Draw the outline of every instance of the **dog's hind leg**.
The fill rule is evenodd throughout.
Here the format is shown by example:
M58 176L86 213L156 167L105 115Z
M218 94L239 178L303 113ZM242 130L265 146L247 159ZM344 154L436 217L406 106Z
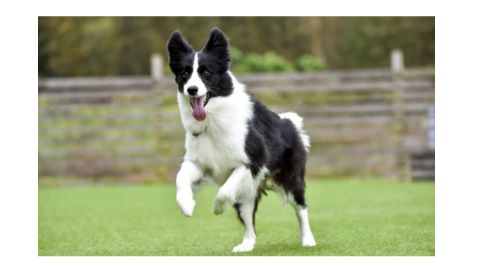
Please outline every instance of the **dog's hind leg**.
M195 204L195 201L193 195L192 185L196 182L202 179L203 175L202 171L193 163L189 161L184 161L181 166L180 170L177 175L176 180L176 186L177 190L176 195L177 204L178 204L183 214L188 217L192 216Z
M316 245L316 243L313 235L310 228L308 214L308 210L306 206L302 206L295 203L294 207L296 212L297 217L300 227L301 236L301 240L302 246L307 247L311 247Z
M307 247L311 247L316 245L316 243L310 227L308 215L308 211L307 206L305 200L305 183L303 179L297 178L295 185L290 191L291 195L293 196L293 200L290 202L295 210L297 218L299 223L301 236L301 240L302 246Z

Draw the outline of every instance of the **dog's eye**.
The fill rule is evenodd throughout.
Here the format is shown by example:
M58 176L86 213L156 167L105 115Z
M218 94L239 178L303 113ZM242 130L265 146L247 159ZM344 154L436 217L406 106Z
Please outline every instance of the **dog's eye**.
M210 72L206 70L204 70L203 73L204 76L209 76L210 74Z
M185 71L181 74L185 77L188 77L189 76L189 72L187 71Z

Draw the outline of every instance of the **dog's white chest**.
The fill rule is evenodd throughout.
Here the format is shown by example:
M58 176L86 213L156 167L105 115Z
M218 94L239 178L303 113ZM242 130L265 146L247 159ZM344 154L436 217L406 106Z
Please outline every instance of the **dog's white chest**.
M249 162L248 158L245 151L245 146L246 128L239 127L239 124L235 125L226 123L210 122L207 126L205 131L196 137L192 135L187 135L186 154L186 158L196 163L220 183L227 177L231 170L241 165Z
M235 90L230 96L211 98L205 107L207 111L207 118L201 122L196 121L192 116L192 110L187 98L183 94L178 93L178 100L182 122L186 130L186 150L185 159L193 162L218 181L222 181L235 168L245 164L249 164L249 159L245 150L245 142L248 132L248 124L253 115L251 99L244 91L243 85L239 84L233 79L235 86Z

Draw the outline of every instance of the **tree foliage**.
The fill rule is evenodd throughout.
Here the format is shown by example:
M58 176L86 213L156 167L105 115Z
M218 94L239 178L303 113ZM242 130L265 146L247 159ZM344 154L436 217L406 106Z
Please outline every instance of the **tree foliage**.
M165 44L172 31L179 29L196 49L201 49L212 26L219 26L228 36L232 45L242 52L233 61L242 72L259 71L290 71L299 70L308 71L322 69L327 65L331 69L374 67L388 67L390 49L399 48L405 52L406 66L426 66L434 65L435 40L435 25L433 17L39 17L39 76L139 75L149 75L149 58L152 53L161 53L166 59Z

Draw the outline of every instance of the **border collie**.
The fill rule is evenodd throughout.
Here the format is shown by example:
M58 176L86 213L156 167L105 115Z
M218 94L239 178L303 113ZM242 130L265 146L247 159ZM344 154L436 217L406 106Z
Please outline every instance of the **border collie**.
M293 205L300 225L301 239L302 245L307 247L316 245L309 223L305 194L305 185L304 176L307 152L310 144L309 139L302 127L304 122L300 116L292 112L277 114L269 110L247 93L243 84L239 83L230 71L230 59L227 39L220 29L214 28L202 50L197 52L184 40L181 33L176 31L170 36L167 46L169 57L169 64L178 86L177 97L182 123L186 131L186 153L176 179L176 200L183 214L188 217L192 215L195 204L194 194L199 191L199 186L206 181L213 181L221 185L214 201L214 214L221 214L231 206L235 207L238 217L245 227L243 241L233 248L233 252L247 252L253 250L256 241L255 222L255 214L262 194L267 189L267 180L272 183L274 189L282 194L285 202Z

